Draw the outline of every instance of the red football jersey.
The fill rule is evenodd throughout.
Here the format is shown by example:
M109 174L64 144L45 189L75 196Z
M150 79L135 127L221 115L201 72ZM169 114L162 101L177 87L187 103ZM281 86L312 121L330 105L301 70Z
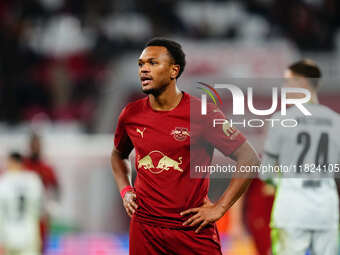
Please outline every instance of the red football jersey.
M226 130L226 126L212 127L212 119L225 119L223 113L214 105L208 103L208 113L204 116L200 116L201 103L199 99L183 92L183 97L177 107L170 111L156 111L151 108L148 97L139 100L129 104L124 108L120 116L116 130L114 142L116 149L127 156L135 147L137 176L134 185L136 191L138 207L135 216L138 221L164 227L183 228L182 223L190 216L180 216L180 212L190 208L201 206L207 196L209 185L209 178L191 178L190 171L190 155L194 157L195 165L203 166L211 163L214 147L218 148L224 155L229 155L246 141L245 137L236 129ZM192 111L190 117L190 107L198 110ZM232 134L227 133L232 130Z
M26 169L30 170L37 173L41 179L43 183L45 188L53 188L58 189L58 182L55 174L53 168L40 159L36 161L29 158L24 159L24 165Z

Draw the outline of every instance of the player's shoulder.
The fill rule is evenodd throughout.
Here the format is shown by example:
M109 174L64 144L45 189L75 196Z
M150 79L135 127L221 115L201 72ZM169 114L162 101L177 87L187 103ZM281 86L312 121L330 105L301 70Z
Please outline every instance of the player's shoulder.
M183 92L185 98L188 98L190 100L190 104L199 105L201 105L202 101L202 99L196 96L190 94L186 92ZM215 105L213 104L208 102L207 105Z
M340 125L340 114L336 112L327 106L326 105L318 104L313 104L315 105L310 105L309 108L312 114L312 116L328 119L332 124L333 127L339 127Z
M320 116L334 118L339 118L340 115L327 106L322 104L307 104L303 106L311 113L311 116L315 116L319 117ZM290 116L296 115L301 116L299 115L304 115L300 109L295 106L287 109L287 115L292 115Z
M322 112L320 112L320 115L326 117L331 120L333 128L335 129L337 133L340 128L340 114L332 109L324 105L321 105Z
M287 115L290 118L294 118L300 116L302 114L303 114L300 110L300 109L294 106L290 107L289 106L286 110L286 114L283 114L282 111L283 110L277 111L273 114L271 118L274 119L283 119L287 118Z
M24 177L26 181L29 182L37 184L40 184L41 183L41 179L39 175L38 174L38 173L28 170L24 170L20 173L23 179Z
M327 106L326 105L318 104L319 105L314 105L315 108L319 110L319 112L326 116L329 116L333 118L338 119L340 118L340 114L335 111Z
M129 103L122 109L121 113L121 117L126 117L132 114L136 114L138 112L143 111L144 107L147 103L147 101L148 97L144 97L142 98L137 100Z
M201 104L201 100L200 98L190 94L186 92L183 92L184 97L188 98L190 103L190 104L194 104L199 105Z
M52 166L47 162L43 160L40 160L39 162L39 166L42 170L43 168L43 171L54 171ZM37 175L39 175L38 172Z
M124 107L123 111L125 111L127 113L131 111L134 111L139 109L147 103L148 97L144 97L142 98L137 100L129 103Z
M200 114L201 114L202 104L202 99L192 95L185 93L187 94L190 101L191 114L195 113L196 112ZM207 102L206 105L206 115L209 116L210 116L218 114L223 114L223 113L219 107L215 104L210 102ZM198 111L195 111L196 110Z
M6 171L1 175L0 180L0 193L5 190L8 189L9 185L10 187L12 182L13 184L13 180L14 182L16 178L16 174L13 173L9 171Z
M13 180L13 174L7 170L5 171L4 171L2 175L0 177L0 182L3 183L9 182L12 178Z
M293 106L286 109L286 113L284 114L283 115L282 110L280 111L276 111L276 112L272 114L271 119L286 119L287 117L292 118L297 118L303 114L300 109L294 106Z

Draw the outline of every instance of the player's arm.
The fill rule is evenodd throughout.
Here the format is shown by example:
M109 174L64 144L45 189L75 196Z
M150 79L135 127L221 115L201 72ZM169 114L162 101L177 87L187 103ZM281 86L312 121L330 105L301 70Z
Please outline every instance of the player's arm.
M246 140L246 138L234 127L230 123L222 112L214 105L210 104L207 108L208 113L205 118L201 119L203 130L201 131L204 140L211 144L225 155L235 160L236 160L237 173L241 173L240 169L244 166L259 166L259 160L255 151ZM232 178L228 187L217 202L213 204L204 203L200 208L192 208L181 213L183 215L194 213L184 224L192 226L199 225L196 231L197 232L203 227L212 222L216 221L223 216L226 211L234 204L247 189L251 181L250 176L252 173L242 175L242 178ZM217 118L219 121L217 125L215 121Z
M49 194L50 198L54 200L56 203L61 200L60 199L61 195L59 182L53 168L49 166L49 167L46 168L45 173L46 176L49 189Z
M259 166L259 160L256 153L239 130L232 126L223 113L214 104L208 104L207 109L208 114L200 119L200 123L202 123L202 135L204 140L211 144L226 156L230 157L236 161L237 172L241 173L240 169L244 166ZM247 189L251 181L250 177L251 173L249 173L249 176L245 174L240 178L232 178L232 179L228 187L218 201L212 205L205 204L198 208L194 208L184 211L182 215L192 213L196 213L183 224L188 225L199 225L197 232L203 227L208 224L216 221L223 216L226 211L234 204Z
M113 174L119 191L122 191L126 186L131 185L131 169L130 164L127 157L125 156L115 148L113 148L111 158L111 166L112 164Z
M136 199L136 194L131 186L131 168L130 163L127 156L122 153L115 148L114 148L112 152L111 159L111 163L113 171L114 178L123 200L123 204L127 213L131 217L134 213L137 208Z
M115 181L120 192L123 202L124 207L127 213L131 217L134 213L137 208L136 199L136 194L134 190L131 185L131 168L130 163L128 160L129 155L133 149L133 145L125 127L127 111L125 107L120 115L117 126L114 139L114 147L112 151L111 158L111 164Z
M252 181L251 177L252 173L246 174L241 178L232 178L230 183L228 187L216 204L222 208L223 214L234 204L247 189ZM229 156L235 160L236 160L237 164L236 163L237 172L241 173L240 169L245 166L260 166L260 161L257 154L253 148L248 142L244 142L238 149Z
M232 179L228 187L217 202L215 204L211 203L206 203L202 206L197 208L192 208L182 212L181 215L185 215L188 214L193 213L195 214L182 224L187 225L194 226L199 224L199 226L196 230L196 232L200 231L203 227L210 223L214 222L221 218L226 212L240 197L247 189L250 184L252 179L245 175L243 178L232 178ZM229 156L237 161L237 169L239 173L242 166L259 166L260 162L254 149L250 146L248 142L244 142L238 149Z

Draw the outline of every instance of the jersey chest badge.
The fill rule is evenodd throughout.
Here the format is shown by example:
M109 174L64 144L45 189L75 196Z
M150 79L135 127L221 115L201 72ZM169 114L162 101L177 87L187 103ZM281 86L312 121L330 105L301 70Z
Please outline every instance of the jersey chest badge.
M190 135L188 129L189 128L180 127L176 127L175 129L171 131L171 134L176 141L185 141L189 136L190 138Z

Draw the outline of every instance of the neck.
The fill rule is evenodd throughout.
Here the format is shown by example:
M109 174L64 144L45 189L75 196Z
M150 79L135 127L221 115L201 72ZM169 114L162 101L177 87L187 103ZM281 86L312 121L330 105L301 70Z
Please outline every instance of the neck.
M168 111L174 109L180 102L182 97L182 93L181 92L177 87L175 82L170 84L169 84L163 92L156 96L151 94L150 93L149 98L150 104L152 108L152 109L160 111Z
M309 102L312 104L319 104L319 99L318 101L317 93L315 91L311 91L311 98Z
M22 170L22 168L21 164L14 164L16 165L12 165L8 170L10 172L17 172Z

